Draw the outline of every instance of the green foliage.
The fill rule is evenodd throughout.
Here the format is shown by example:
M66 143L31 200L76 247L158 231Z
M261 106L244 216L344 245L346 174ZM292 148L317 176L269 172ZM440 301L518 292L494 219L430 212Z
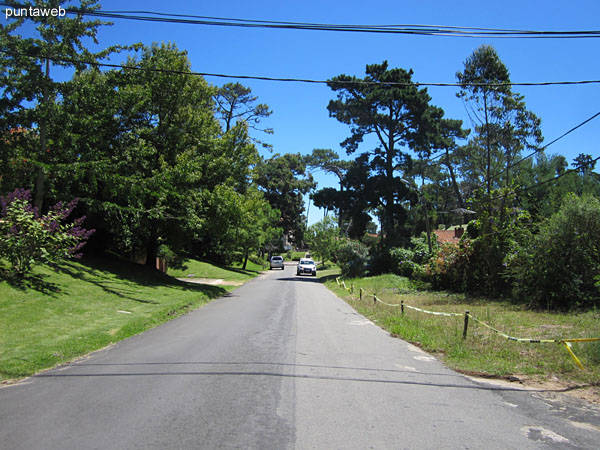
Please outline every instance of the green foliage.
M307 230L305 235L305 239L314 257L321 260L322 264L331 259L335 255L336 249L339 244L339 230L335 218L328 216L322 220L310 226Z
M473 186L485 186L488 194L494 189L503 186L510 186L511 177L515 177L522 167L513 165L519 158L523 149L537 149L542 141L539 118L527 109L522 95L511 92L509 71L500 59L494 48L488 45L482 45L474 51L464 63L464 70L456 74L458 80L462 87L457 96L464 100L467 108L473 112L470 116L473 122L474 133L467 146L460 149L460 170L467 183Z
M279 219L279 212L272 209L269 203L264 199L263 194L254 187L242 194L231 187L226 185L219 185L212 191L207 191L202 194L202 210L201 215L205 218L198 233L198 242L203 246L203 254L213 260L228 264L234 261L246 260L251 250L257 250L276 237L281 235L281 230L276 226Z
M450 243L442 245L436 258L431 261L426 272L435 287L491 296L506 292L508 285L505 275L505 257L513 246L523 238L530 220L529 212L509 207L507 200L511 198L513 191L506 188L494 191L488 196L483 188L475 192L474 203L481 209L476 220L471 221L467 227L467 231L458 245Z
M359 241L350 240L346 240L340 244L335 254L338 264L342 271L342 275L349 277L357 277L361 276L366 272L368 260L369 252L367 247Z
M506 257L509 278L513 284L515 298L527 301L536 306L557 309L600 306L600 290L597 282L600 278L600 244L598 238L600 234L600 200L590 196L577 197L571 193L565 200L561 208L548 220L540 225L538 233L520 241Z
M409 277L413 276L414 272L418 272L417 264L413 261L414 257L414 253L411 249L399 247L390 249L390 254L393 264L393 272L399 275Z
M89 48L89 43L95 42L99 27L109 23L96 20L86 20L86 11L93 12L101 7L99 0L80 0L78 5L70 5L83 13L73 17L31 16L9 19L7 25L0 25L0 47L4 50L0 55L0 108L0 131L36 130L30 134L29 145L19 150L25 151L27 160L31 166L26 178L21 180L16 186L10 183L12 179L2 180L2 191L11 190L26 183L34 187L34 205L41 210L46 196L51 189L47 182L50 175L56 170L58 161L54 142L55 132L62 124L57 101L66 91L70 81L57 82L52 79L52 73L57 68L71 68L79 72L84 70L88 64L77 61L94 61L105 58L122 47L116 46L94 53ZM0 161L12 157L10 146L4 146L0 138ZM64 0L50 2L37 0L29 3L41 7L66 3ZM26 30L27 37L22 37L21 29Z
M227 133L238 123L243 122L249 128L269 134L273 134L273 130L269 128L260 128L259 125L262 118L269 117L272 113L267 104L255 104L258 98L257 96L253 96L251 89L238 83L227 83L217 89L215 97L215 104L217 113L223 124L224 131ZM252 137L252 141L267 149L272 149L271 145Z
M407 277L419 278L423 276L425 272L425 265L432 256L429 251L426 234L422 233L421 237L415 237L411 238L411 244L409 248L392 248L389 253L392 263L392 270L399 275ZM437 252L439 248L434 234L432 237L432 251Z
M281 155L277 154L268 159L260 161L256 168L257 172L255 182L264 193L265 198L273 208L279 210L281 214L281 221L280 225L293 242L299 246L303 244L306 217L304 215L304 203L303 196L315 186L312 175L308 174L305 159L299 154L288 154Z
M2 211L0 222L0 256L6 259L10 263L12 271L19 277L23 277L37 264L61 261L68 258L81 256L76 252L83 246L93 230L89 231L80 227L83 218L70 223L63 222L73 210L77 202L76 200L65 206L61 203L54 206L46 215L40 216L35 208L30 205L30 191L17 190L2 200Z
M473 253L473 242L467 238L463 238L458 245L451 243L445 243L441 244L437 253L429 262L425 269L425 273L434 288L439 289L448 289L465 292L469 290L472 270L471 260Z
M342 74L327 82L331 89L337 92L337 99L329 102L328 109L331 116L350 127L352 135L340 144L350 153L356 152L366 136L373 135L378 139L376 148L363 153L362 168L366 169L369 185L363 184L357 191L362 193L371 208L381 207L382 231L388 244L398 243L405 233L404 226L407 219L406 201L415 201L410 188L402 177L411 165L411 152L424 156L429 154L439 132L437 124L443 115L443 111L430 105L430 97L426 89L420 89L412 80L413 72L398 68L389 69L385 61L381 64L367 65L364 80ZM362 235L364 229L358 233Z

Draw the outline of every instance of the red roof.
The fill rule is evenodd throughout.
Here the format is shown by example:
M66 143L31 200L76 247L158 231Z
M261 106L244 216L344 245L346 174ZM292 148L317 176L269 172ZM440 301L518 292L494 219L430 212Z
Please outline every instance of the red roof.
M457 228L453 230L433 230L436 235L439 243L444 243L448 242L453 243L458 243L464 232L464 228Z

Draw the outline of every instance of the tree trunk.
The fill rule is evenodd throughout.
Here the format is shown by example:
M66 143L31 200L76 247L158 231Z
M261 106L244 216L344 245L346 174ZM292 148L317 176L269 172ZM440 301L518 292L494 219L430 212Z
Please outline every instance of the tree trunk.
M158 234L156 225L152 224L150 225L151 229L150 236L147 242L146 249L146 260L145 265L152 268L156 269L156 261L158 254Z
M247 264L249 257L249 250L247 249L246 248L244 256L244 260L242 268L242 270L246 270Z
M465 204L462 196L458 187L455 174L449 158L449 151L450 150L446 149L446 165L448 169L455 194L457 198L458 202L460 208L465 208Z
M46 58L45 79L42 88L42 115L39 122L40 132L40 161L47 150L46 121L45 115L46 113L46 108L45 107L49 98L48 86L49 80L50 60ZM46 176L44 168L40 165L36 179L34 191L34 206L41 215L43 205Z

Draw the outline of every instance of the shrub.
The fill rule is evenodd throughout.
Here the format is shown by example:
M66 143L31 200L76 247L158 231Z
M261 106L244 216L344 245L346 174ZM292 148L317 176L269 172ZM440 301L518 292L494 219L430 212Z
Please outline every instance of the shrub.
M392 268L393 272L406 277L419 278L423 276L425 272L424 264L426 264L432 256L429 251L426 234L422 233L421 237L415 237L411 238L410 248L392 248L389 252L392 264ZM432 243L432 249L435 253L440 249L436 239L435 234L431 235Z
M403 276L408 277L412 277L416 265L414 261L414 253L411 249L405 248L394 248L390 249L390 255L393 265L392 269L394 273Z
M77 219L70 223L63 223L73 210L78 202L76 199L66 205L60 202L50 209L46 215L42 216L30 205L31 194L29 190L17 189L12 193L0 198L2 207L0 225L0 256L6 258L10 264L14 273L20 277L30 271L35 264L53 262L69 258L77 258L82 255L78 252L85 244L87 240L94 230L87 230L80 226L85 217Z
M528 301L535 306L542 306L551 309L566 309L576 307L585 307L600 306L600 289L596 282L600 275L600 200L590 196L578 197L570 193L566 198L561 207L554 215L539 227L538 233L525 240L511 251L506 259L509 277L513 284L513 295Z
M425 268L425 274L434 287L438 289L449 289L460 290L464 292L468 291L470 286L470 278L471 258L473 254L473 244L471 240L467 238L463 238L459 244L449 243L445 243L440 246L437 253L429 262Z
M335 254L338 264L342 271L342 275L350 277L357 277L362 276L366 272L368 257L368 248L359 241L347 240L341 243L337 249Z
M312 225L308 228L305 234L305 239L307 242L314 257L321 259L323 265L326 261L332 259L339 244L339 229L337 225L337 221L332 216L326 216L323 220Z

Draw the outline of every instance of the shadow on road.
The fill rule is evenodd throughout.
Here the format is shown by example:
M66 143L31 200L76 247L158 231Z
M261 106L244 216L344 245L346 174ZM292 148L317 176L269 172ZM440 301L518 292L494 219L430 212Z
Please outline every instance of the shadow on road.
M554 389L526 389L519 387L481 384L466 378L461 374L425 372L416 372L411 370L389 369L380 369L357 367L263 362L167 362L99 363L83 363L64 364L60 369L34 375L33 378L51 378L58 379L63 378L96 377L100 378L109 377L182 376L256 376L338 381L427 386L431 387L482 390L488 391L549 392L561 393L584 387L582 386ZM455 383L445 383L421 381L405 379L386 379L382 375L402 375L400 374L432 378L439 377L454 378L460 381ZM289 369L314 369L335 370L336 375L318 374L288 373L282 370L277 372L276 368ZM215 368L248 366L248 370L169 370L175 367L211 366ZM345 376L336 372L344 370L359 372L380 373L379 377L369 378L349 375ZM111 368L116 369L110 373L99 370L95 372L73 373L73 370L84 370L88 368L104 369ZM163 366L165 370L137 370L133 372L118 372L118 370L131 367L152 369ZM269 366L275 370L255 370L257 366ZM66 372L65 368L72 369Z
M319 283L321 282L319 278L314 277L310 276L296 276L298 275L291 277L286 277L276 278L277 281L295 281Z

